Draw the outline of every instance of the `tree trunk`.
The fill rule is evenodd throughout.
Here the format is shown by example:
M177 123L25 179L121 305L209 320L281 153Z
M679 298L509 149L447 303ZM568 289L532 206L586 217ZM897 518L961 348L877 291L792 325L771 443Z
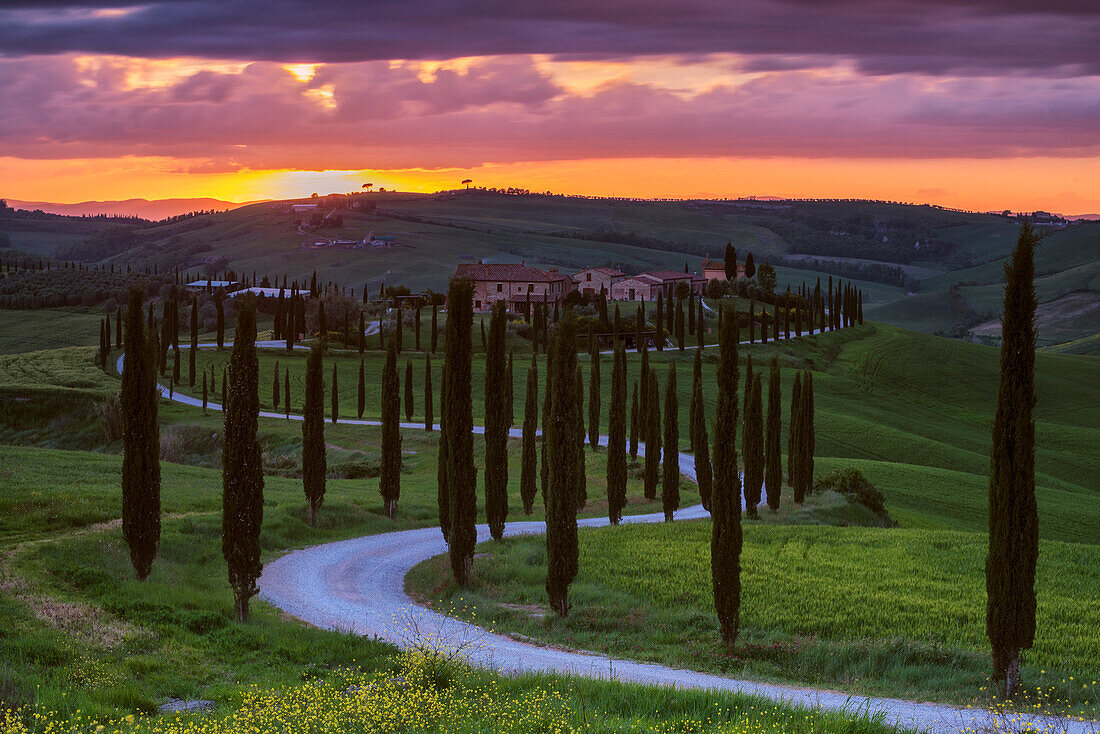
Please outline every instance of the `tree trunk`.
M1012 650L1009 654L1006 668L1005 683L1005 695L1009 697L1013 696L1018 691L1019 685L1019 654L1018 650Z
M248 599L241 590L235 590L235 609L238 621L241 623L247 623L249 619L249 608Z
M311 527L315 527L316 520L317 510L316 506L311 502L309 505L309 523Z

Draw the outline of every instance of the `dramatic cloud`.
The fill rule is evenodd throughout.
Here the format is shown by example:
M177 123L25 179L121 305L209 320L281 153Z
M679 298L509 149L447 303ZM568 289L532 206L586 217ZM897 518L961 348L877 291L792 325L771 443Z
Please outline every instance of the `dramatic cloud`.
M467 167L493 162L624 157L858 157L903 158L1097 155L1100 151L1095 121L1100 118L1100 80L1093 78L1049 80L1037 77L952 79L912 74L872 77L854 73L844 66L730 74L727 80L694 88L665 84L658 75L638 72L648 82L623 76L617 66L601 80L586 69L584 84L574 85L559 65L524 56L466 59L447 64L368 62L290 68L274 63L216 63L203 69L192 60L156 62L115 57L44 56L0 61L0 155L34 158L80 158L130 155L214 159L206 167L325 169ZM700 59L705 67L738 68L737 59ZM692 77L690 63L680 76Z
M0 8L0 52L11 55L77 52L145 57L193 56L296 62L347 62L396 59L440 59L484 55L547 54L583 58L720 53L783 56L825 55L850 59L868 73L1002 73L1009 70L1100 74L1100 5L1082 0L1049 0L1039 3L1016 0L773 0L602 0L560 0L550 3L518 3L513 0L327 0L321 3L284 0L154 0L148 3L32 1L4 3Z

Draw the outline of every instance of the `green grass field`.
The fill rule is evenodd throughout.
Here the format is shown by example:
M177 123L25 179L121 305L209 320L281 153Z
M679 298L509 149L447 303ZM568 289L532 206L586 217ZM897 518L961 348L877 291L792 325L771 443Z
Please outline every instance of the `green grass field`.
M98 346L98 331L103 315L94 313L85 313L59 309L17 310L0 309L0 356L11 354L53 349L70 346ZM114 322L112 313L112 328Z
M718 640L710 580L710 521L581 531L580 570L569 597L573 608L565 620L549 612L545 602L545 554L542 539L522 538L479 545L483 558L468 590L458 590L445 574L445 559L432 559L415 568L406 581L414 596L479 620L493 620L494 629L526 635L553 644L743 677L955 703L980 704L989 669L985 634L984 535L951 531L766 525L746 521L742 571L741 633L735 654L728 654ZM1100 624L1100 612L1091 601L1100 583L1099 546L1043 541L1037 578L1038 631L1034 649L1024 656L1026 679L1057 687L1059 696L1095 716L1100 688L1070 684L1070 678L1087 683L1099 674L1100 641L1093 632Z

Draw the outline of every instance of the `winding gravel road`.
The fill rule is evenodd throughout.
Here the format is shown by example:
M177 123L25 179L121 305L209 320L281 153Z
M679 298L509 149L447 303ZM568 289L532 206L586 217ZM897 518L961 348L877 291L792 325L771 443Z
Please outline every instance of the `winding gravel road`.
M432 527L374 535L324 544L291 552L267 564L259 581L260 599L316 627L374 637L404 648L428 637L449 649L460 648L472 664L504 673L554 673L680 688L735 692L799 706L832 710L881 712L888 723L923 732L1022 731L1028 722L1034 727L1029 731L1071 734L1098 734L1097 722L1057 721L1025 714L998 715L985 711L887 698L852 695L832 691L758 683L585 652L549 648L491 632L472 624L443 615L414 602L404 591L405 576L416 564L448 551L438 528ZM509 537L544 533L544 522L520 521L507 523L505 535ZM676 520L702 519L709 515L699 504L676 511ZM623 517L623 523L663 522L663 512ZM694 479L694 458L682 453L678 455L682 474ZM579 519L581 528L606 527L608 518ZM201 400L175 393L173 401L201 407ZM487 525L478 525L478 542L490 540ZM257 347L285 348L285 342L257 341ZM349 425L379 426L379 421L340 420ZM286 414L260 411L261 418L286 419ZM402 428L423 429L422 423L401 423ZM165 399L170 394L166 387L158 386ZM521 429L511 429L510 436L520 437ZM221 410L218 404L208 403L209 410ZM122 372L122 355L115 366ZM483 433L483 427L474 426L474 433ZM600 445L606 445L607 436L600 436ZM301 420L301 416L292 414L290 420Z

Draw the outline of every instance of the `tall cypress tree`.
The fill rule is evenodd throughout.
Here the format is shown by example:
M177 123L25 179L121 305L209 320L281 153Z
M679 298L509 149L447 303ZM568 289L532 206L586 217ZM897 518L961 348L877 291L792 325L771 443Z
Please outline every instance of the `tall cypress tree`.
M626 501L627 470L626 465L626 361L624 348L616 343L613 361L608 441L607 472L607 489L609 522L613 525L619 524Z
M357 396L357 419L362 420L365 411L366 397L365 370L365 360L361 359L358 373Z
M656 305L655 328L656 329L655 344L657 351L663 351L664 339L664 301L662 292L659 290Z
M138 580L147 579L159 548L160 534L160 451L156 373L156 361L158 352L156 330L147 328L142 313L144 294L140 288L131 288L126 315L125 356L120 399L124 424L124 452L122 474L123 535L128 545L131 562Z
M425 412L425 431L429 432L433 431L434 417L432 372L431 361L430 353L425 356L425 386L424 390Z
M359 318L358 349L359 354L362 355L365 353L366 344L365 325L365 316L364 311L360 310Z
M590 373L588 415L588 438L589 444L593 450L597 450L599 446L601 403L601 395L602 391L600 369L600 357L598 345L593 344L590 353Z
M290 416L291 405L290 378L289 368L284 371L284 391L283 391L285 415L288 420Z
M744 458L745 471L744 476L744 494L746 507L750 517L757 518L764 472L764 466L761 381L759 374L755 374L752 381L745 420L744 430L747 437L747 452Z
M202 392L202 414L207 416L208 398L208 383L206 370L203 371Z
M802 501L798 486L798 465L800 457L800 429L802 414L800 403L801 397L801 372L796 372L791 396L789 425L788 429L787 472L788 482L794 491L795 501L799 505Z
M485 363L484 400L485 432L485 463L484 480L486 517L492 537L497 540L502 539L508 508L507 486L508 478L507 433L509 429L507 415L507 374L505 357L506 313L504 301L498 301L492 305Z
M327 461L324 434L324 393L322 352L316 343L311 349L306 365L305 388L302 428L303 441L302 460L303 489L307 502L310 526L315 526L317 512L321 507L326 489ZM290 403L288 394L286 404Z
M773 512L777 510L780 504L782 481L782 465L780 452L781 414L781 395L780 372L777 355L772 357L770 368L767 421L766 426L764 484L765 482L767 504Z
M689 447L692 452L696 453L696 432L698 425L698 414L702 400L701 384L702 378L702 355L701 350L696 350L693 365L693 375L689 405Z
M696 327L697 345L700 350L704 349L705 343L705 324L703 308L703 296L699 297L697 311L697 323Z
M675 323L675 327L678 344L678 349L682 352L685 348L685 325L684 316L683 299L676 299Z
M554 337L548 336L545 344L546 364L546 390L542 408L542 461L539 469L540 473L540 487L545 509L547 502L547 496L549 484L550 450L547 427L550 423L552 403L554 393L552 383L555 373L552 365L557 344L551 341Z
M1030 225L1026 222L1021 229L1011 262L1005 265L1006 283L1003 302L1002 337L998 402L993 425L989 488L989 544L985 567L987 596L986 629L992 648L993 677L1009 696L1019 689L1019 651L1032 648L1036 624L1036 600L1034 588L1038 550L1038 524L1035 491L1033 410L1035 403L1034 375L1035 363L1035 309L1033 250L1037 240Z
M273 371L272 394L272 399L273 409L277 409L280 402L280 388L281 386L279 378L279 366L277 360Z
M433 354L437 351L438 341L438 306L433 300L432 307L430 345L430 350Z
M116 310L115 323L115 349L121 349L123 345L123 314L122 307L118 306Z
M538 379L537 358L533 355L531 365L528 371L524 410L524 416L522 432L522 449L520 491L525 515L531 515L536 492L536 436L538 421Z
M662 428L659 390L656 375L651 369L648 376L647 395L647 406L645 420L646 438L645 447L644 484L644 495L647 500L655 500L658 480L658 472L661 456L661 438Z
M331 405L330 413L330 417L333 424L337 423L338 419L339 400L338 393L337 363L334 360L332 367Z
M700 494L701 504L705 510L710 511L713 482L712 466L710 458L705 406L702 395L702 380L693 381L693 401L697 403L697 408L691 419L693 423L691 429L694 445L694 463L697 483ZM701 354L697 351L696 358L699 372L701 373Z
M326 351L328 340L328 329L325 305L323 300L318 300L318 339L322 349Z
M632 460L637 458L639 438L640 409L639 406L639 387L638 380L635 380L633 385L630 418L629 453Z
M679 490L679 480L680 476L679 459L678 397L677 392L675 362L670 362L665 394L665 421L664 425L663 448L662 504L666 521L672 521L674 511L679 508L680 499Z
M577 453L584 451L578 442L576 426L582 420L582 411L575 385L578 366L576 355L576 320L571 309L567 308L555 338L555 354L550 367L555 373L549 384L552 391L550 420L543 426L548 435L550 481L548 486L546 516L547 575L546 588L551 608L563 618L568 614L568 589L578 570L576 474L578 466Z
M189 359L188 380L191 387L195 387L197 374L196 366L198 347L198 311L197 296L193 296L190 312L190 340Z
M228 579L234 593L235 607L238 621L248 621L250 598L258 592L256 582L262 571L260 540L263 512L263 476L262 451L257 436L257 425L259 408L258 389L259 366L255 348L256 328L256 307L254 298L247 295L237 302L238 315L228 373L228 400L224 412L225 422L223 444L223 490L222 551L228 567Z
M405 372L404 397L404 409L406 421L411 422L413 417L414 409L413 378L413 366L411 360L407 360Z
M815 434L814 417L814 401L813 378L812 372L806 370L802 385L802 391L800 401L800 407L803 413L800 432L802 450L800 461L801 481L804 493L808 494L812 493L814 477Z
M421 318L422 308L419 302L417 302L414 314L414 335L415 351L421 351Z
M476 536L476 470L473 457L471 385L472 323L472 282L464 279L452 279L448 296L448 315L445 338L444 419L443 429L446 434L447 450L449 531L450 561L456 583L461 587L468 583Z
M724 258L724 273L727 281L732 284L737 276L736 250L729 241L725 247Z
M387 517L393 519L400 494L401 451L400 416L400 387L396 361L397 354L395 341L390 341L382 376L381 397L382 433L382 455L379 488L384 504L384 511Z
M718 389L714 455L714 482L711 499L712 531L711 548L712 586L714 601L723 641L731 651L738 635L741 586L740 577L740 559L742 547L741 508L741 486L736 453L736 437L738 408L736 393L738 382L736 316L724 307L720 338L720 360L717 373Z

